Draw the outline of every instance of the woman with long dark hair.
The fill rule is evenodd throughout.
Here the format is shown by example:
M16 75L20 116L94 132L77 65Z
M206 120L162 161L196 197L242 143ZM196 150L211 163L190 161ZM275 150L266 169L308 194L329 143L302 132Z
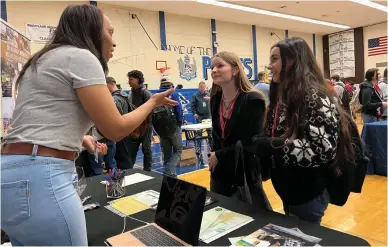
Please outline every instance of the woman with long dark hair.
M272 74L272 81L270 89L270 102L265 125L265 135L253 138L258 148L258 154L262 157L269 155L270 176L275 189L282 200L286 214L294 215L306 221L319 224L329 202L330 198L325 185L325 173L330 169L338 175L346 160L352 157L354 152L351 143L349 131L350 127L347 115L334 99L333 92L329 89L315 58L307 43L301 38L294 37L280 41L271 48L269 68Z
M139 126L155 107L161 105L173 105L177 102L167 99L171 90L161 94L156 94L146 103L131 113L121 116L104 81L108 70L107 62L112 56L115 45L112 39L114 30L108 18L103 15L102 11L91 5L68 6L63 12L51 41L25 64L16 83L17 97L12 122L4 139L1 158L1 227L10 237L12 245L47 245L66 246L73 245L84 246L88 244L87 239L85 219L81 202L71 180L74 169L74 160L82 145L88 146L87 138L83 138L86 132L94 125L110 140L118 141L130 133Z
M229 52L219 52L212 60L212 74L213 84L211 92L211 111L213 131L213 150L215 151L210 153L209 162L209 169L211 172L211 181L210 190L229 197L234 196L243 199L239 193L238 188L244 186L244 176L246 177L247 185L252 198L252 203L261 208L271 209L270 205L262 186L260 161L255 155L252 140L252 136L262 133L263 129L263 124L266 106L264 96L253 88L246 75L242 64L237 55ZM245 171L242 168L242 164L241 159L236 165L236 156L239 152L235 145L240 141L242 143Z

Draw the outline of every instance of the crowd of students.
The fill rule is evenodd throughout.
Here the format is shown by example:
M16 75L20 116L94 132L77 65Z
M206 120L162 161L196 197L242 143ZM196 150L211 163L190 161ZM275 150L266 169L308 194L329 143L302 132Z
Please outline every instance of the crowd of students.
M365 80L356 86L352 82L348 81L344 83L345 79L341 78L337 75L333 75L330 80L326 80L329 87L335 94L336 98L345 110L356 119L356 113L361 112L362 120L364 124L387 119L388 90L387 79L387 69L384 70L383 76L380 75L379 69L375 68L367 70L365 74Z
M112 37L115 29L101 10L89 5L76 5L65 8L52 39L45 47L28 60L18 78L16 87L18 92L13 120L5 137L1 158L2 197L7 199L1 201L2 210L1 227L10 237L12 245L87 245L86 224L81 202L71 182L75 156L84 146L92 155L97 150L101 156L107 155L107 145L95 143L93 137L84 135L94 126L106 140L119 143L135 133L150 131L150 121L161 139L166 175L176 175L169 168L180 159L182 148L181 132L182 116L179 97L172 87L172 82L165 78L161 80L160 90L152 96L141 86L143 81L141 72L131 71L128 76L132 89L132 102L136 107L125 109L122 95L112 78L105 79L108 72L107 62L113 55L115 44ZM311 50L303 39L294 37L279 41L271 47L269 67L272 75L267 104L264 95L252 86L237 55L230 52L220 52L212 58L211 73L213 84L211 90L209 107L212 120L212 151L209 155L209 168L211 175L211 191L241 199L240 187L245 186L252 196L252 203L259 208L272 210L262 185L262 181L270 178L283 203L286 214L294 215L303 220L319 224L330 201L330 194L325 178L327 173L341 174L348 161L353 159L355 152L351 138L352 120L335 97L334 92L329 89ZM148 134L143 138L137 139L133 149L137 152L140 142L146 149L150 138ZM244 165L235 169L235 158L242 147ZM162 126L155 123L169 115L170 123ZM374 83L378 75L376 71L365 79ZM150 168L149 157L144 156L145 170ZM197 108L195 112L197 120L205 116ZM365 106L365 113L372 113L372 106ZM363 91L362 100L370 95Z

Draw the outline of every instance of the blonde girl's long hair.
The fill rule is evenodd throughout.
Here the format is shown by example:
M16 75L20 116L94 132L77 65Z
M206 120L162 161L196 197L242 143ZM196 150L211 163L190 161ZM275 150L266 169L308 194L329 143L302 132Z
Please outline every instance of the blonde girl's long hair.
M231 65L231 67L237 70L237 72L235 78L235 84L238 89L242 92L246 93L251 92L256 92L260 94L263 100L265 98L264 97L261 92L257 91L252 85L246 75L244 69L243 65L239 58L235 53L224 51L218 53L212 58L220 58L230 65ZM214 96L217 92L222 91L222 87L213 83L211 91L211 96Z

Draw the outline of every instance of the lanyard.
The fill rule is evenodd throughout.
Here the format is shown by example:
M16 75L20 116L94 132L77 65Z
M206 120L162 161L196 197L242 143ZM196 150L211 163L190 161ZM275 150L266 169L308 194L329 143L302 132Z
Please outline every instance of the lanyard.
M239 93L232 102L229 111L228 109L226 120L224 120L223 115L223 106L224 105L220 104L219 111L219 118L221 130L221 139L224 139L225 137L225 131L226 125L231 116L231 115L233 111L234 105L240 93Z
M276 137L275 136L275 130L277 126L277 121L279 110L279 103L276 104L275 115L273 120L272 133L272 138Z

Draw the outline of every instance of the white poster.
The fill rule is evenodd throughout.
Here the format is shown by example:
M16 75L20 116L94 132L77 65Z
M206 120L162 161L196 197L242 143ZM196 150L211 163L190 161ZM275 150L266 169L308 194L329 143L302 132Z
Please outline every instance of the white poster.
M7 132L9 124L11 123L14 106L15 92L14 85L23 66L28 60L31 54L30 45L30 41L23 35L19 33L5 21L1 20L1 86L2 92L1 97L1 119L0 123L2 126L0 130L0 136Z
M336 74L342 77L346 78L355 76L354 39L354 30L349 30L329 35L329 52L330 74L331 76Z
M51 39L52 35L56 28L56 26L52 26L36 24L26 24L26 35L31 41L32 42L41 44L45 44L47 41Z

